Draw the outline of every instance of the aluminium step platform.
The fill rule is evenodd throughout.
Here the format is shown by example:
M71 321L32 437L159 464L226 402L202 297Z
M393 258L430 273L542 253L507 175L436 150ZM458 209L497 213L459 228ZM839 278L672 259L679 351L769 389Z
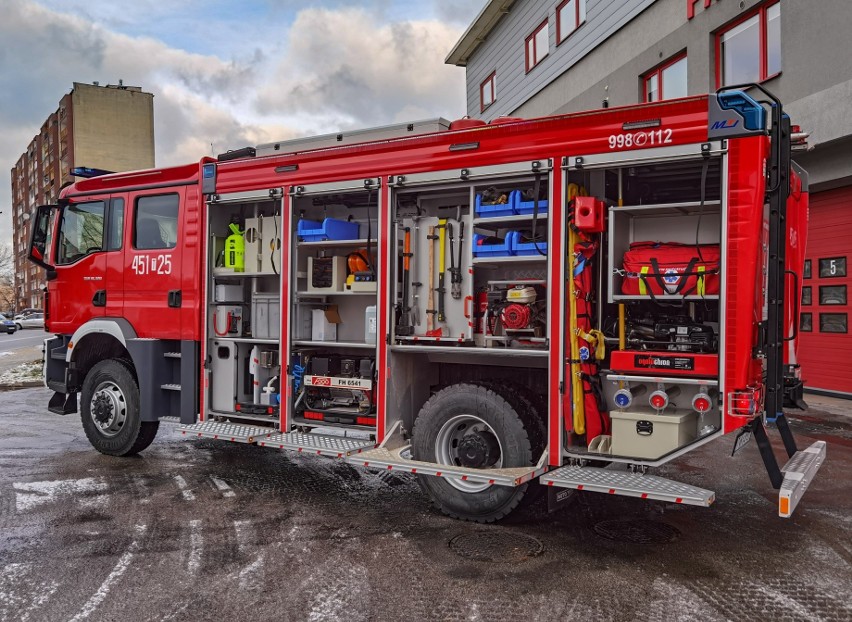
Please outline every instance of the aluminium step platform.
M205 421L192 424L182 425L177 428L184 436L191 436L251 444L252 444L277 432L274 428L233 423L210 421Z
M346 458L347 462L354 465L387 470L396 470L415 474L428 475L468 482L516 487L528 482L547 471L546 452L535 466L495 469L478 469L443 465L410 459L402 456L410 455L411 446L400 441L398 435L392 434L388 446L381 446Z
M546 485L572 489L664 501L674 503L709 507L715 500L715 492L656 476L594 467L564 466L548 473L541 478L541 483Z
M258 446L290 450L319 455L342 458L359 453L366 449L375 447L375 441L359 438L310 433L292 432L290 433L275 433L257 440Z
M816 441L806 449L798 451L791 457L782 469L784 477L779 493L779 517L789 518L792 514L826 457L826 441Z

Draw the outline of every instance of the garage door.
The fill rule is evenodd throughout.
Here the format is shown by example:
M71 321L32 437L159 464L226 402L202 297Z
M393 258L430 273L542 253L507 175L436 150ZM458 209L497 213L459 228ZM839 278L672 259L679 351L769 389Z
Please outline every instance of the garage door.
M852 398L852 336L849 325L852 309L849 298L852 293L852 193L852 186L813 194L810 198L810 221L803 286L799 356L806 387L847 394Z

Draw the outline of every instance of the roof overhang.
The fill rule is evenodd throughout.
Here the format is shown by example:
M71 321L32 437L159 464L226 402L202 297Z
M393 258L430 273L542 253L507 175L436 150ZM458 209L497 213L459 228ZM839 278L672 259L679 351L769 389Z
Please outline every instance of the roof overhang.
M503 16L509 12L516 0L488 0L478 15L459 40L446 58L445 63L463 67L467 65L470 57L487 37Z

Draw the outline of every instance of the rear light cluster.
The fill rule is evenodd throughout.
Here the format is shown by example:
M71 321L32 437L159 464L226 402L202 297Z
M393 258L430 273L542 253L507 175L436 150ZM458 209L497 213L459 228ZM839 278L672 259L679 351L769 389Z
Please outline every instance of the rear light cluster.
M759 412L760 398L759 392L753 388L749 388L742 390L732 392L728 394L728 409L731 416L738 417L755 418Z

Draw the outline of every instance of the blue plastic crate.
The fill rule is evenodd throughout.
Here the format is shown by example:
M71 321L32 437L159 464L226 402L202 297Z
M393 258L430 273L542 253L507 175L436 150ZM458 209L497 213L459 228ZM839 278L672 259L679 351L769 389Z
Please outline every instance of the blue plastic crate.
M359 224L357 223L339 220L331 218L326 218L322 222L307 220L300 220L297 225L297 235L303 241L352 240L359 239Z
M508 235L501 243L479 245L480 240L490 237L479 234L474 234L473 239L473 255L476 257L494 257L509 256L514 255L511 244L511 236Z
M519 190L514 190L510 195L510 203L514 212L519 215L533 214L535 207L535 201L522 201L522 192ZM544 199L540 199L538 202L538 210L539 214L548 214L548 200Z
M482 204L482 199L480 194L476 194L475 205L475 211L478 216L483 217L489 217L510 216L514 214L510 192L509 202L505 204Z
M507 240L511 247L513 255L522 256L541 256L542 253L547 254L548 250L548 243L540 241L536 243L534 242L522 242L520 232L516 231L510 231L507 235Z

